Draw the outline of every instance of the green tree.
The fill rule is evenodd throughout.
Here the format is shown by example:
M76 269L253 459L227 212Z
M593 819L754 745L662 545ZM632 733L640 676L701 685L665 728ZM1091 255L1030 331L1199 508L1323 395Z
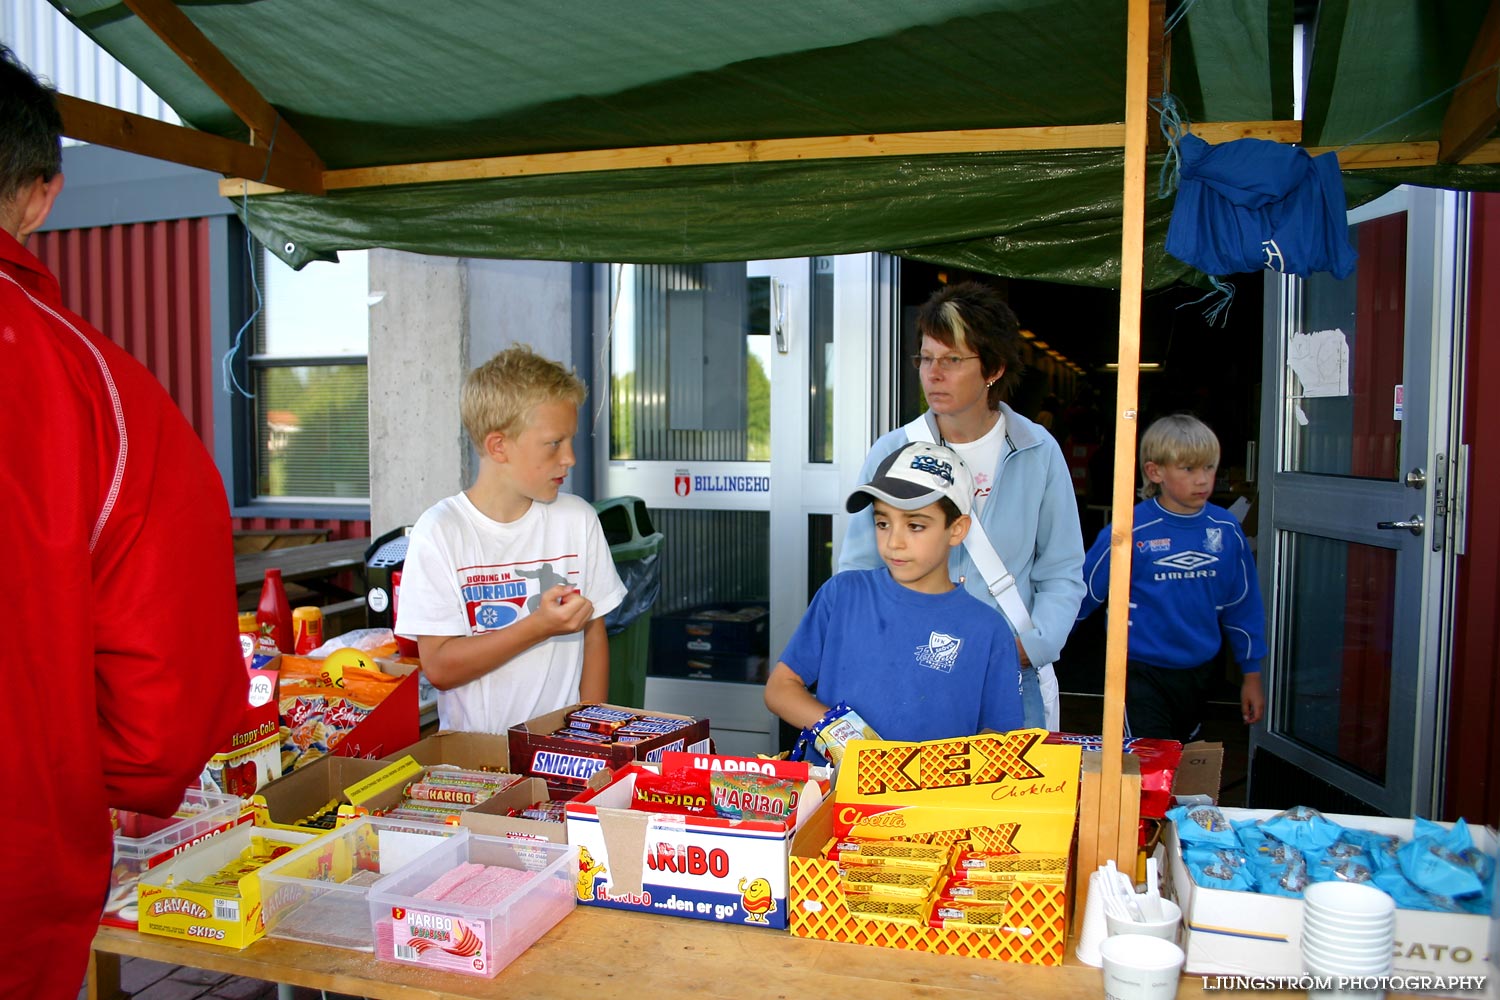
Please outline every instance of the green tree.
M759 358L751 352L746 355L746 393L747 461L770 461L770 392L769 379Z

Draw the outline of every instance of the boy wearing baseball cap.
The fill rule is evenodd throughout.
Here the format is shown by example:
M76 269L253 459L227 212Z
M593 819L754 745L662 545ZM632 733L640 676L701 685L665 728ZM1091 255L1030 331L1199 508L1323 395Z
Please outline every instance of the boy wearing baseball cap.
M914 441L882 460L871 480L850 494L845 507L851 514L873 504L876 541L885 568L839 572L820 588L766 683L765 703L788 724L802 728L825 754L842 752L833 732L904 741L921 741L972 735L984 729L1006 731L1022 727L1020 668L1014 639L1003 617L951 580L948 569L949 550L961 544L969 529L974 483L966 464L950 448Z

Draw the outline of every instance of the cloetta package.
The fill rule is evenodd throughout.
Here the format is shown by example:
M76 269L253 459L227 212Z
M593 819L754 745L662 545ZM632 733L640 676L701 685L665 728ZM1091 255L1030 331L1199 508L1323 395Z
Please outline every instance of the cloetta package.
M606 771L595 775L594 787L566 805L567 841L580 849L576 891L580 904L662 913L758 927L785 928L787 911L788 850L793 834L823 803L823 787L816 778L828 771L799 762L668 752L658 766L634 764L615 772L611 781ZM721 776L717 787L705 780L701 794L683 790L664 792L658 806L672 811L653 811L636 789L685 770ZM797 786L795 799L754 792L746 776L762 776L782 790L788 782ZM764 808L760 815L777 818L721 818L711 799L722 798L725 809Z
M1394 974L1460 977L1489 974L1490 932L1495 923L1481 908L1491 897L1472 865L1486 861L1471 854L1454 864L1442 856L1481 852L1492 860L1498 847L1494 830L1408 819L1319 813L1301 806L1282 811L1188 806L1163 827L1168 887L1183 911L1185 971L1190 974L1296 975L1301 973L1302 890L1313 881L1352 877L1388 891L1396 900L1393 965ZM1463 988L1438 989L1439 996L1467 996ZM1443 897L1433 889L1463 889L1458 896ZM1487 865L1488 883L1493 886L1494 865ZM1412 876L1429 888L1421 891L1411 880Z
M1025 730L924 743L852 741L836 781L834 797L799 830L792 847L789 928L795 936L1044 965L1061 965L1066 945L1068 864L1076 820L1082 750L1077 744L1043 744L1044 730ZM905 921L880 918L850 891L851 882L824 850L830 839L850 837L949 847L956 857L1007 871L1003 889L984 892L985 926L977 919L934 919L957 908L953 903Z

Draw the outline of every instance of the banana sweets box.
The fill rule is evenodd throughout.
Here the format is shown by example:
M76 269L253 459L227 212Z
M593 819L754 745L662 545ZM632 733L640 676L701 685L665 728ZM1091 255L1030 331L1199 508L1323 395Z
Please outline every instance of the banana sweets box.
M1044 730L1018 731L923 743L856 741L850 744L837 778L834 795L799 830L791 845L788 927L795 936L1044 965L1062 965L1067 940L1068 866L1077 813L1080 765L1079 747L1043 744ZM937 921L881 919L846 893L837 865L822 854L830 838L847 836L938 844L1000 856L1013 855L1020 867L1029 862L1038 870L1034 881L1017 872L1000 919L982 929Z
M138 928L142 934L166 936L236 949L245 947L265 935L259 865L274 854L294 849L316 838L320 833L289 830L275 830L243 825L205 841L143 875L137 888ZM254 857L254 865L244 861Z

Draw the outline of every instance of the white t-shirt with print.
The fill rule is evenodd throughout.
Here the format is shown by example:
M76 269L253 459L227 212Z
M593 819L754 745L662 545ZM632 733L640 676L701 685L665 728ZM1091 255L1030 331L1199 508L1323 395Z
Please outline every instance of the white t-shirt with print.
M403 569L397 622L401 636L472 636L507 627L531 614L545 591L562 582L579 590L593 605L594 617L601 617L619 605L625 595L595 511L586 501L565 492L549 503L533 502L528 512L515 522L501 524L480 512L463 492L434 504L414 524ZM505 733L510 726L578 702L583 659L583 630L541 642L479 678L438 695L439 721L443 730Z
M1002 411L992 428L975 441L963 443L945 441L946 445L957 453L969 468L975 482L975 495L973 503L973 513L976 518L982 513L988 501L993 485L994 474L999 464L1005 442L1005 418Z

